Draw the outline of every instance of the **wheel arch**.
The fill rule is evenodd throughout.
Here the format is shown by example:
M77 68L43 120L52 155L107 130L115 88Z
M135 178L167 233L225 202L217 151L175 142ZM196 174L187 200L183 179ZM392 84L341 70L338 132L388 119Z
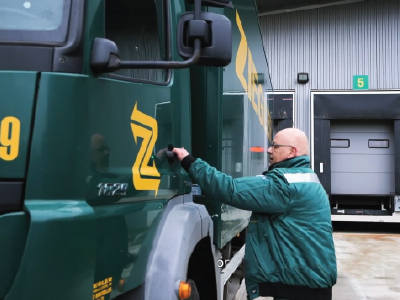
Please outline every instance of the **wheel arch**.
M144 282L140 287L124 294L118 297L118 300L133 300L137 299L152 300L178 300L176 289L177 284L180 280L193 279L187 277L192 275L199 269L196 261L202 256L207 258L207 270L209 273L211 269L210 264L214 262L212 271L215 279L215 249L212 243L213 239L213 222L206 209L203 205L193 203L192 195L181 195L169 201L161 218L153 241L147 264ZM200 292L202 292L204 284L200 282ZM195 274L195 278L199 277ZM214 283L215 287L218 283Z

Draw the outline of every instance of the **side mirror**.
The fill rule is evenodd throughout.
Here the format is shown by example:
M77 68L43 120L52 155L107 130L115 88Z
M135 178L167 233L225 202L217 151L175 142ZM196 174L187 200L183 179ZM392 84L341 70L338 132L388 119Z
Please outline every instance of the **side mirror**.
M195 50L194 47L194 39L200 39L202 45L199 59L195 65L221 67L227 66L231 62L232 52L232 32L230 20L223 15L215 14L216 13L202 12L200 15L200 20L194 20L194 12L190 12L182 15L178 22L177 33L177 41L178 51L181 57L187 59L193 56Z
M119 65L120 61L118 48L114 42L107 39L101 38L95 38L94 41L92 50L91 57L90 65L93 72L98 73L109 72L113 72L119 69Z
M230 7L232 1L228 0L190 0L194 2L194 12L190 12L183 14L179 20L177 28L177 35L178 51L181 57L188 60L182 61L121 61L119 56L118 49L115 43L109 40L102 38L95 38L93 45L90 66L94 73L103 73L112 72L122 69L174 69L187 68L194 65L221 67L227 66L231 62L232 50L232 34L231 23L229 19L222 15L201 11L201 4L213 6L220 5L217 7Z

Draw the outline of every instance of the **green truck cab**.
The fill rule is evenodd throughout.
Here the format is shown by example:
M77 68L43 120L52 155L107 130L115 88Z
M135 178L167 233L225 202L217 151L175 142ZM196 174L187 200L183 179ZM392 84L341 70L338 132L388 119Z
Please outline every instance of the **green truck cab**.
M201 1L175 0L58 0L16 1L0 0L0 300L33 300L184 299L185 281L192 285L191 299L228 299L229 283L242 266L246 230L251 213L222 204L219 200L207 198L182 169L170 151L173 146L182 147L233 177L259 175L266 169L268 160L266 149L272 140L272 119L273 94L254 1L250 0L213 0Z

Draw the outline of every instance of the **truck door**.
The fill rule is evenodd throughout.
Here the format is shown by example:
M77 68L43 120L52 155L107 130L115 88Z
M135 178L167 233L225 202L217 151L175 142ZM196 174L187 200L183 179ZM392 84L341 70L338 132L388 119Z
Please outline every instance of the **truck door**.
M182 123L180 116L189 114L189 106L181 103L180 99L185 99L185 103L190 102L189 77L189 70L139 69L121 70L95 78L91 78L88 86L88 143L90 143L90 170L87 176L87 190L86 199L93 207L96 217L96 233L97 243L93 299L112 299L120 294L139 286L143 281L148 257L158 220L168 200L182 192L178 186L180 166L171 166L165 157L165 149L169 144L190 147L184 143L191 140L179 128L189 128L189 123ZM104 32L98 35L98 28L93 28L93 34L104 37L116 43L121 60L134 61L164 61L171 55L167 41L169 10L165 5L169 1L107 0L104 7L98 7L99 11L104 9L104 22Z

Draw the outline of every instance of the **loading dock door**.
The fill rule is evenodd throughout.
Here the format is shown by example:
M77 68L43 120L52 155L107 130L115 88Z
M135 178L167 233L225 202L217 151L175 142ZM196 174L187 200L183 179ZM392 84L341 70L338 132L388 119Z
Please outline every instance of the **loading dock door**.
M393 121L373 120L368 121L364 120L331 120L331 193L345 195L388 195L395 192L395 166L394 125Z
M392 129L383 130L383 132L389 132L393 135L390 139L389 149L384 152L378 152L386 150L384 148L373 153L370 149L366 154L370 160L366 158L364 163L371 168L367 170L363 173L371 173L373 163L372 159L380 160L384 158L373 154L384 153L390 155L394 154L394 176L390 182L382 180L383 176L378 176L379 184L385 184L390 186L390 188L394 186L394 190L388 191L386 187L384 193L386 195L391 192L395 192L395 195L400 195L400 91L358 92L328 92L313 91L311 94L311 136L310 141L311 159L312 167L326 191L328 195L332 195L332 173L335 177L338 172L348 171L343 166L335 167L335 173L332 172L331 153L331 123L336 124L342 120L351 120L355 122L365 121L363 128L367 131L365 127L367 122L376 126L390 126L378 124L391 124ZM336 184L333 185L336 190L334 193L343 192L343 188L338 187L344 180L336 179ZM367 187L370 183L365 182L363 188L356 193L367 194L371 188ZM355 184L348 182L347 185L352 184L359 187L360 183L353 173L351 181L355 180ZM385 173L389 172L393 173L393 169L383 169ZM354 190L349 187L347 192L347 195ZM372 131L370 131L379 136L384 136ZM374 165L381 171L379 163L378 166ZM382 161L383 164L390 159ZM344 177L349 176L344 173ZM364 177L369 175L359 175ZM372 196L375 194L368 194Z

